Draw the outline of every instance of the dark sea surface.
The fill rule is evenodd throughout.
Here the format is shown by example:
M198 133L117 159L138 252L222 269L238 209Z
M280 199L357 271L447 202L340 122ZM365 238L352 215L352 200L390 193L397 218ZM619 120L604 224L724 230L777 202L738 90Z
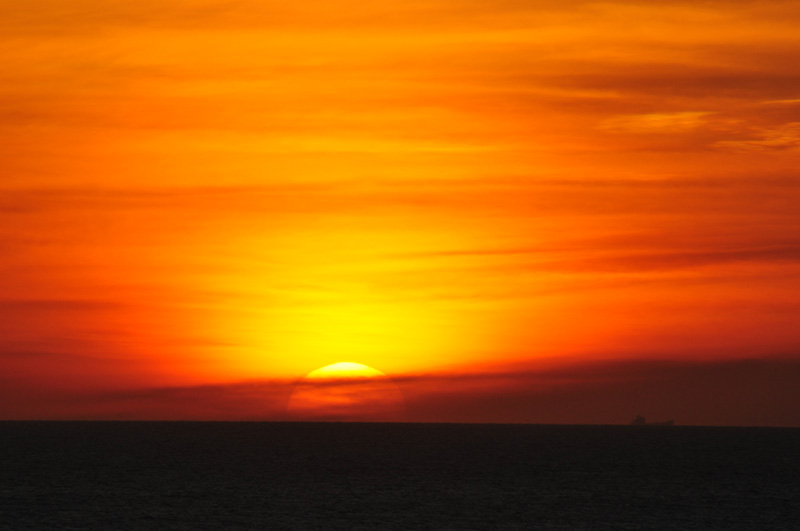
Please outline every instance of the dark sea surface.
M800 429L740 428L509 425L185 422L0 422L0 530L52 529L325 530L615 529L800 530Z

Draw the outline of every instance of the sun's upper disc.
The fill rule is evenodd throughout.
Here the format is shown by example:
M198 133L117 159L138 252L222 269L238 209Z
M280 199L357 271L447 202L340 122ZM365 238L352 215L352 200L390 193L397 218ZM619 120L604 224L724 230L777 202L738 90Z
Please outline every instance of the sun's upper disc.
M308 374L305 378L314 379L322 378L329 379L363 378L386 377L384 373L378 370L363 364L348 362L340 362L317 369Z

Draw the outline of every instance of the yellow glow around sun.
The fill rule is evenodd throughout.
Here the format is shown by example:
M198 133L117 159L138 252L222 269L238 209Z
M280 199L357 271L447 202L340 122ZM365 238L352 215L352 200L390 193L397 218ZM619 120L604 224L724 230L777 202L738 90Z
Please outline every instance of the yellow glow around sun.
M323 420L346 421L394 421L405 420L405 400L398 386L384 373L366 365L350 362L340 362L320 368L306 375L295 387L287 407L287 419L292 420L317 421Z

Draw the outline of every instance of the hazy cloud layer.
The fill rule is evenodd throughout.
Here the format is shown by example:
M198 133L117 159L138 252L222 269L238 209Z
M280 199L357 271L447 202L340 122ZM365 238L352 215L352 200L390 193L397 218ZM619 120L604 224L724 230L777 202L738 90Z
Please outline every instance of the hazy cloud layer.
M538 369L462 374L400 375L393 379L404 392L409 422L492 422L626 424L638 413L653 421L670 419L685 425L732 425L795 426L800 424L796 404L800 397L796 383L800 375L800 364L789 358L710 362L679 362L659 359L547 365ZM60 395L51 391L25 398L15 409L6 405L2 414L6 418L27 418L41 410L40 418L235 420L293 420L284 410L296 382L280 380L190 387L145 388ZM353 386L352 382L324 382L328 386ZM17 396L12 384L3 394Z

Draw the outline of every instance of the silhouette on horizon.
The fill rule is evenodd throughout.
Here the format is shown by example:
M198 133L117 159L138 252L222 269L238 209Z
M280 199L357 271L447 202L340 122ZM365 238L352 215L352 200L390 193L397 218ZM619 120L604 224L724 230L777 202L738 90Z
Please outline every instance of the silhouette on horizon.
M636 415L636 416L630 424L630 425L635 426L673 426L675 421L670 420L659 422L647 422L644 416L640 415Z

